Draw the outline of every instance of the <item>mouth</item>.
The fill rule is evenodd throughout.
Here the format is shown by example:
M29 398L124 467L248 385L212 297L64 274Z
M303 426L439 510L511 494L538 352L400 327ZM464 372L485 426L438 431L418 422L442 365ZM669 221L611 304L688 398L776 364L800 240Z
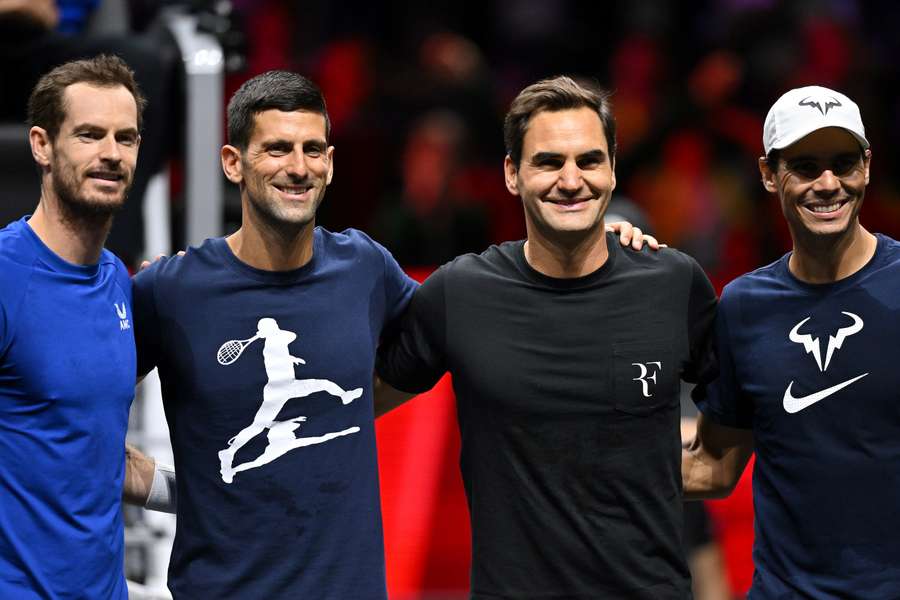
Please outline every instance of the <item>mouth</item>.
M283 195L293 199L302 200L312 188L313 186L306 184L302 185L280 184L273 184L271 185Z
M123 173L115 171L92 171L86 174L88 178L103 183L118 183L124 181L125 177Z
M559 210L566 211L573 211L581 209L587 206L593 198L589 197L584 198L549 198L544 201L558 207Z
M835 217L840 213L842 208L850 202L850 199L843 199L843 200L826 203L818 202L814 203L804 204L803 208L807 211L814 214L816 217L823 218Z

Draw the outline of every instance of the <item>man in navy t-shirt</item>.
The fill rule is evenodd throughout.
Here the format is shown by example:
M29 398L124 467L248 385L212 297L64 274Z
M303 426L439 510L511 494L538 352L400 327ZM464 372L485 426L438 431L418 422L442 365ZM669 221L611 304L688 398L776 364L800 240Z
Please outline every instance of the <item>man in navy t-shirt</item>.
M787 91L772 107L766 119L763 138L766 155L759 160L764 188L778 196L793 239L793 251L774 263L739 278L724 288L715 331L721 374L715 383L697 388L696 399L701 411L696 439L684 454L682 468L686 495L694 497L726 494L733 488L755 446L757 455L753 485L756 516L755 568L750 598L900 598L900 462L900 375L893 350L900 336L900 243L865 230L858 218L869 176L871 153L857 105L841 93L815 86Z
M63 64L41 78L29 99L30 148L41 172L41 198L33 214L0 229L0 599L127 599L127 591L123 573L124 541L121 505L124 481L127 494L140 501L147 493L134 485L147 483L126 470L124 443L135 378L135 351L132 324L130 279L124 265L103 247L115 212L123 206L136 166L143 99L128 66L117 57L102 57Z
M224 173L241 190L242 226L233 236L208 240L184 255L160 260L134 279L135 329L140 375L158 366L178 477L177 528L168 581L175 598L296 598L382 600L387 597L373 415L374 353L382 333L404 310L416 287L386 250L359 231L333 233L315 226L315 214L333 174L333 147L329 145L329 122L322 93L311 81L293 73L273 71L249 80L237 91L228 106L228 144L221 149Z

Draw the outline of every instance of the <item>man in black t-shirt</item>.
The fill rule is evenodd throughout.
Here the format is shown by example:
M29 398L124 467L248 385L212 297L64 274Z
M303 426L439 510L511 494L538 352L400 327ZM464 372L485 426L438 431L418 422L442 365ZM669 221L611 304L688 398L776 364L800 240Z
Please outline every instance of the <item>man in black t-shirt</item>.
M615 184L615 125L606 95L563 76L529 85L514 101L505 121L507 189L523 201L528 239L492 247L480 255L463 255L436 271L417 292L399 331L379 348L378 375L396 388L415 393L429 389L446 370L452 372L462 441L461 468L470 510L473 536L472 599L536 599L678 599L690 597L690 578L682 550L679 408L679 379L706 380L712 371L708 335L716 300L712 286L694 259L674 250L636 252L624 249L604 232L604 215Z

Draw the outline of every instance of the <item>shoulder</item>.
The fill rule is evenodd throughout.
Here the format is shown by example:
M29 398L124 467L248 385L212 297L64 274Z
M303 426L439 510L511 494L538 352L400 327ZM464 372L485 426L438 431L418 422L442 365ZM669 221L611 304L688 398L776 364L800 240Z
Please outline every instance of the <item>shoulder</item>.
M143 288L194 283L204 279L203 274L221 269L223 262L220 257L220 245L225 244L224 238L209 238L198 246L190 246L183 255L176 254L162 257L153 261L150 266L137 273L133 279L136 291Z
M523 253L524 240L519 240L492 245L480 253L469 253L461 255L444 264L437 272L443 272L444 276L457 278L476 277L487 275L497 275L515 271L517 263L517 253Z
M721 301L725 304L737 302L747 297L786 283L781 269L785 256L776 261L740 276L725 285L722 292Z
M0 300L20 293L25 287L23 281L33 270L37 256L34 246L27 238L23 229L24 221L20 220L9 224L0 230Z
M329 256L341 257L356 256L369 256L373 258L382 258L386 256L391 256L388 250L365 233L352 227L339 232L332 232L322 227L316 227L315 234L324 249Z

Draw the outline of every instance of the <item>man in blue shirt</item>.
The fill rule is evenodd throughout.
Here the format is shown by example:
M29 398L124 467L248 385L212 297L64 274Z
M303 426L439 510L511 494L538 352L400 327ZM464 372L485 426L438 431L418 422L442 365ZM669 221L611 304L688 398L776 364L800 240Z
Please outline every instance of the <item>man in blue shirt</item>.
M21 600L54 598L125 599L128 595L123 574L124 540L120 506L124 481L132 499L146 497L145 479L126 469L123 449L135 378L135 357L129 276L122 262L102 248L116 211L122 207L133 179L139 144L143 99L129 68L119 58L103 56L62 65L43 77L32 92L28 106L31 150L41 172L41 197L34 213L0 230L0 597Z
M373 411L374 352L383 333L404 310L416 287L385 249L357 230L334 233L316 226L316 211L332 178L334 149L330 144L330 125L322 93L311 81L290 72L272 71L249 80L235 94L228 105L228 141L221 154L225 175L241 189L242 217L241 229L228 237L210 239L185 254L158 261L134 279L135 323L139 375L158 367L178 475L177 531L169 571L169 586L175 598L296 598L380 600L387 598Z
M859 213L868 181L871 153L857 105L843 94L819 86L790 90L773 105L765 121L763 140L766 154L759 162L764 188L778 196L792 237L793 250L779 261L736 279L722 293L715 330L721 374L713 384L697 387L696 400L701 411L695 439L682 457L685 494L695 498L727 494L734 486L755 446L757 455L753 486L756 517L755 568L750 598L900 598L900 518L896 517L900 500L900 375L892 349L900 338L900 243L879 234L872 234L860 224Z

